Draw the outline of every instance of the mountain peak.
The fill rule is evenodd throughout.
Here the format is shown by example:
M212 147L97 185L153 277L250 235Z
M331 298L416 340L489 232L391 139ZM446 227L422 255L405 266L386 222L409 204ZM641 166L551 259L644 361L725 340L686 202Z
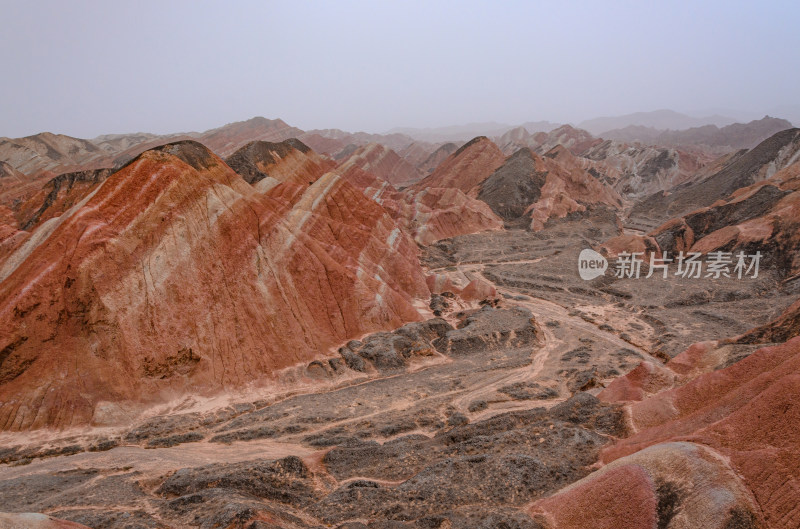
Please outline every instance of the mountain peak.
M216 158L212 152L204 145L194 140L180 140L182 141L173 142L158 146L144 152L139 156L147 156L149 153L158 152L170 155L177 158L199 171L204 170L216 165Z
M673 110L665 109L660 109L655 111L645 112L638 112L616 116L604 116L584 121L577 125L593 134L602 136L604 132L622 128L632 125L651 127L661 130L682 130L709 124L719 126L731 125L736 120L722 116L693 117Z
M488 137L482 135L473 138L473 139L467 142L454 152L452 156L459 156L460 154L474 146L484 142L488 142L492 143Z

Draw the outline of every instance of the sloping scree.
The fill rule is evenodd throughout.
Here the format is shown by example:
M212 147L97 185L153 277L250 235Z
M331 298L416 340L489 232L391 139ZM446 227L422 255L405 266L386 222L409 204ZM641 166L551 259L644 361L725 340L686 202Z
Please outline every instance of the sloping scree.
M502 348L512 348L536 345L539 343L538 330L534 322L532 314L528 309L517 307L509 309L485 306L467 317L460 328L448 331L445 335L435 340L434 345L439 352L450 355L458 356Z
M217 464L196 468L186 468L179 470L164 481L157 492L165 496L182 496L213 488L224 488L262 498L290 504L305 504L313 500L316 495L311 472L302 460L294 455L274 461L264 460L250 461L232 464Z
M405 325L392 332L382 332L371 334L362 341L353 340L339 350L339 354L350 369L361 372L366 372L368 365L381 372L392 372L404 369L412 356L429 356L435 353L433 342L443 337L448 331L452 330L452 326L441 318L435 318L421 322L416 322Z
M505 413L485 420L458 426L442 432L432 438L418 434L401 437L382 444L375 441L352 441L329 451L322 459L327 469L338 480L359 477L390 481L411 480L446 460L459 461L464 458L485 458L515 455L533 458L547 476L538 482L541 489L539 493L578 478L587 472L587 467L596 461L598 452L611 436L624 435L626 431L624 416L619 407L603 404L590 394L579 394L549 410L542 408L526 411ZM440 474L437 487L462 487L464 479ZM438 474L429 472L426 484ZM347 497L353 493L342 493Z

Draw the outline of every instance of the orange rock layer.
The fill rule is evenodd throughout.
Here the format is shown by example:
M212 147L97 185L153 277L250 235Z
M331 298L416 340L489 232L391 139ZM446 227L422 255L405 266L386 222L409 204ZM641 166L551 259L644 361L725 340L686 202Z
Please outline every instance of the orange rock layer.
M285 180L261 194L207 149L196 142L180 142L149 151L109 178L79 206L43 225L0 264L0 430L12 430L106 422L107 402L156 401L186 390L210 391L239 386L311 358L346 339L420 318L414 300L429 295L418 260L416 246L398 227L386 211L337 174L327 172L308 186Z

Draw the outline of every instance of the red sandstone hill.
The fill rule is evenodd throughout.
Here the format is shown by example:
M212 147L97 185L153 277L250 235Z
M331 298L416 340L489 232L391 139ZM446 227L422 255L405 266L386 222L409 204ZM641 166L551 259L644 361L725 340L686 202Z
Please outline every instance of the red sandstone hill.
M709 174L705 173L666 192L656 193L637 203L632 211L632 215L649 215L654 218L665 219L683 214L701 207L709 206L718 200L724 199L738 189L762 181L784 168L800 160L800 129L795 128L782 131L768 138L749 151L743 150L725 158L718 171Z
M471 197L457 188L440 188L432 187L419 190L412 186L401 191L371 172L364 170L364 154L355 152L338 166L335 171L358 188L368 197L384 207L400 226L420 244L427 244L445 238L471 233L502 228L502 221L494 214L486 203Z
M533 153L541 155L558 146L564 147L574 155L591 160L596 177L605 179L621 195L635 198L670 189L696 177L701 169L717 157L709 148L697 147L671 148L638 144L629 144L596 138L584 130L565 125L546 133L529 134L522 126L509 131L495 140L505 154L510 155L523 148L529 148Z
M334 157L349 144L341 139L323 136L317 133L304 133L298 137L298 139L315 151L321 154Z
M587 208L604 207L616 210L622 206L620 195L608 185L592 175L597 173L591 161L574 156L564 146L556 146L541 157L527 148L520 149L479 185L478 198L488 204L496 214L512 225L526 226L539 231L551 219L563 218L567 215L586 212Z
M123 165L146 150L171 142L189 139L196 139L221 156L227 156L248 142L261 140L278 142L301 135L304 131L288 125L280 119L271 120L261 117L256 117L246 121L232 123L200 133L196 132L181 134L156 135L143 133L106 135L89 140L46 132L22 138L0 138L0 159L19 171L33 176L43 171L49 171L52 176L63 173Z
M385 192L377 200L386 207L413 238L421 244L428 244L443 239L465 234L501 229L503 225L502 220L493 213L488 205L481 201L473 198L456 188L430 188L420 191L405 191L396 197L393 204L387 200L388 196Z
M495 143L485 137L478 137L459 148L439 165L432 174L408 188L409 194L417 194L426 190L431 194L436 189L453 189L486 203L497 217L513 225L521 223L535 230L541 230L548 220L586 212L587 208L606 207L618 211L622 206L621 196L607 184L593 175L601 176L593 161L575 156L565 147L558 145L540 156L525 148L506 159Z
M687 526L791 528L800 526L800 505L797 501L800 463L800 440L796 426L800 420L800 300L773 321L735 337L718 342L698 342L663 366L646 360L626 375L615 380L598 395L604 402L625 404L633 435L610 444L603 452L604 467L551 497L531 504L530 512L547 518L555 529L582 528L579 513L592 512L593 527L621 528L651 526L655 520L679 520ZM795 131L787 131L751 154L735 156L733 166L747 171L724 168L705 189L723 189L741 182L745 184L723 199L671 220L644 237L631 235L610 240L604 245L610 254L623 250L678 251L762 251L766 265L777 269L787 286L799 276L800 162L796 162ZM739 359L728 352L748 344L771 344Z
M665 253L673 259L678 252L698 252L704 254L717 251L751 254L761 253L760 268L776 270L786 285L800 277L800 178L800 160L780 170L768 178L740 188L728 196L710 205L669 220L645 235L622 235L606 241L601 250L613 257L624 251L654 252L659 258ZM744 343L784 342L800 333L800 301L787 309L779 318L737 337L737 341ZM780 153L772 165L777 167L782 159ZM762 160L764 167L771 164L769 160Z
M588 207L603 206L616 210L622 207L621 197L611 187L594 176L591 165L586 159L574 156L568 149L562 146L556 146L549 150L539 159L541 170L546 173L545 183L541 190L541 198L529 207L531 214L531 229L541 229L550 218L561 218L571 213L578 213L586 211Z
M3 161L0 161L0 181L7 178L14 180L19 180L23 179L25 175L15 169L9 164Z
M16 208L16 216L20 227L25 230L30 231L41 223L51 218L59 216L81 201L87 195L103 182L109 175L113 173L113 169L104 169L88 170L62 174L51 179L35 194Z
M800 274L800 240L797 236L800 216L800 129L793 129L777 134L751 151L734 155L722 163L722 168L705 179L679 186L673 195L659 195L663 201L678 196L675 200L685 212L668 220L645 235L626 235L611 239L603 245L607 253L615 255L622 251L653 251L658 254L685 251L705 253L716 251L761 251L765 259L765 265L778 269L784 277L794 277ZM704 207L687 210L687 198L708 204ZM653 196L634 206L634 210L653 201Z
M778 261L769 264L782 268L783 273L790 276L800 273L800 213L800 161L780 171L768 179L735 191L730 197L670 221L650 233L662 252L693 251L704 253L719 250L733 251L738 250L761 251Z
M356 149L341 165L354 165L365 171L373 174L382 180L396 187L405 187L421 179L423 175L418 169L398 155L395 151L377 143L371 143Z
M0 430L13 430L114 421L114 411L130 401L156 401L188 389L199 392L239 386L312 358L333 345L366 332L395 327L420 317L414 301L429 295L417 258L417 249L384 210L341 177L330 172L303 186L288 179L261 194L200 143L179 142L148 151L107 179L79 205L35 230L28 239L0 262Z
M457 150L459 146L454 143L446 143L436 148L434 152L429 152L426 156L418 161L417 166L425 175L432 173L446 158ZM409 154L404 151L400 153L408 160ZM415 144L409 147L411 148L415 147L419 144Z
M31 136L13 139L9 138L0 138L0 159L6 162L17 170L27 174L34 174L40 171L57 171L61 172L72 169L78 169L85 164L94 163L108 163L108 154L89 140L75 138L68 136L46 132Z
M36 193L47 179L47 176L43 175L36 177L29 176L22 173L6 162L0 161L0 206L13 207Z
M443 160L444 156L440 157L432 155L442 145L416 141L411 138L400 134L380 135L382 134L350 133L335 129L329 129L320 131L310 131L302 134L297 138L317 152L331 157L337 160L344 160L358 149L372 144L376 144L392 151L400 157L403 164L409 164L411 168L403 168L400 172L408 175L405 181L397 180L396 185L404 186L427 175ZM452 153L454 148L446 153Z
M300 139L313 147L310 136L325 138L329 140L336 140L340 142L342 146L353 145L357 147L366 145L372 143L378 143L398 152L416 142L413 138L407 135L398 133L382 134L374 134L362 132L349 132L338 129L313 129L298 137ZM436 148L432 146L431 151ZM322 150L319 152L327 152Z
M715 159L714 155L698 148L692 149L683 149L620 143L616 141L607 140L596 144L579 154L582 158L586 158L596 163L600 172L604 173L615 190L622 195L633 199L672 189L689 181L703 178L703 170L711 165Z
M558 145L565 147L577 156L603 141L593 136L587 131L567 125L563 125L548 132L537 132L532 134L522 127L513 128L495 140L505 154L511 154L522 148L530 148L534 153L543 154Z
M641 367L611 384L599 397L610 402L627 402L635 434L605 449L603 459L617 470L636 464L650 477L660 474L682 488L680 504L687 496L694 495L695 512L705 514L707 520L719 520L719 526L736 516L755 523L741 527L796 527L800 525L800 504L796 501L800 474L800 431L796 426L800 420L800 338L795 338L781 345L763 348L725 369L714 369L716 349L714 343L696 344L663 367L646 369ZM619 514L632 507L631 499L618 495L616 502ZM696 474L704 460L710 472L704 476ZM645 453L654 454L643 466L640 460ZM649 486L643 482L639 489L645 491ZM637 488L632 481L626 488Z
M279 142L300 136L304 131L286 124L282 119L269 119L258 116L245 121L231 123L202 132L194 132L162 135L142 134L124 134L98 137L91 141L111 156L114 164L106 164L118 167L128 162L146 150L154 148L169 142L188 140L195 140L203 144L220 156L225 157L250 142L257 141ZM90 166L84 162L85 167L97 167L96 163Z
M557 146L561 146L567 149L576 156L594 146L603 140L594 137L589 133L583 129L575 128L569 125L564 125L549 132L538 132L532 136L533 142L533 146L538 153L543 154Z
M800 439L796 425L800 419L800 336L781 344L760 349L735 363L726 362L725 345L713 341L695 344L663 366L645 361L630 373L614 381L597 396L605 402L623 404L627 410L632 435L607 445L602 454L602 468L548 498L532 503L530 513L548 520L553 529L574 529L585 527L587 513L591 513L592 527L611 529L649 527L678 520L688 527L733 528L792 528L800 526L800 504L796 501L800 483Z
M296 137L304 132L300 129L290 126L280 119L269 119L262 117L256 117L246 121L232 123L195 135L197 140L219 155L226 156L232 153L245 144L254 141L262 141L277 142Z
M15 251L30 236L29 232L20 230L13 211L6 206L0 204L0 262L4 261L6 257Z
M455 151L436 167L432 174L411 186L413 190L418 191L428 188L453 188L458 189L471 196L477 196L477 186L503 164L505 157L496 144L484 136L478 136Z
M302 142L296 139L290 139L277 143L259 141L251 142L238 150L224 161L249 183L254 185L259 191L264 192L282 182L292 182L304 187L314 181L335 166L334 162L317 154Z
M715 251L737 252L742 251L750 254L760 251L763 256L762 266L776 269L785 277L796 277L800 272L800 172L800 161L781 170L768 179L740 188L726 198L711 205L670 220L645 235L625 235L608 240L603 246L606 252L613 256L622 251L653 251L659 256L666 252L673 256L680 252L699 252L705 254Z

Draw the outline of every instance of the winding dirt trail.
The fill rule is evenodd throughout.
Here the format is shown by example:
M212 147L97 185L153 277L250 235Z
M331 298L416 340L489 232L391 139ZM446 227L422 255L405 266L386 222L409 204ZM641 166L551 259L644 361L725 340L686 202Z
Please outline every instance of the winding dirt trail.
M532 364L512 371L505 371L485 380L485 384L466 392L454 400L454 406L466 411L471 401L482 400L489 402L500 388L519 383L540 383L546 386L555 384L561 388L561 397L554 399L518 401L513 400L493 402L491 408L480 413L471 414L474 419L484 419L503 412L525 409L535 406L549 407L565 400L568 396L558 378L558 371L563 365L562 356L581 344L575 337L588 337L610 348L634 350L646 360L656 363L662 362L644 349L621 338L612 332L599 327L602 323L594 324L570 313L568 309L554 302L509 288L500 286L484 274L487 265L498 265L531 264L541 261L544 257L532 259L464 263L430 269L429 272L448 275L455 280L460 275L468 280L479 279L492 285L508 303L530 309L543 332L543 346L532 351ZM563 337L557 337L546 322L555 322Z
M447 268L455 268L469 279L480 279L494 286L500 295L504 295L512 299L514 303L530 309L541 321L544 317L556 322L574 327L591 335L596 339L605 341L617 347L632 349L653 362L661 363L661 361L642 348L624 340L612 332L598 328L600 324L590 323L577 316L570 315L568 309L556 303L508 288L500 286L486 276L484 272L487 265L533 264L545 258L541 258L510 261L494 261L486 263L474 263L437 268L430 271L441 271Z

